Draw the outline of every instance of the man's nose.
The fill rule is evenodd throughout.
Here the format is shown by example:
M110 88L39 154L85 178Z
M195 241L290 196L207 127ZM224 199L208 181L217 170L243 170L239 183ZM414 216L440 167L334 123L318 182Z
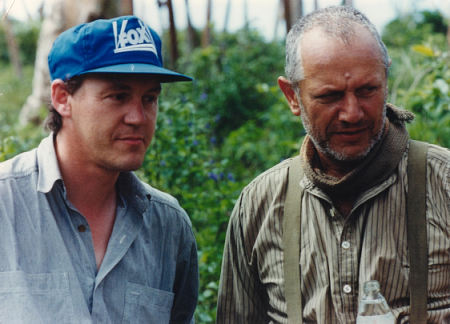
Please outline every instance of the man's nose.
M125 123L135 125L140 125L144 123L146 119L145 108L141 100L139 99L135 99L129 103L124 119Z
M352 123L357 123L363 119L364 113L362 108L359 103L357 96L353 93L347 93L344 98L343 105L339 112L339 120L343 122Z

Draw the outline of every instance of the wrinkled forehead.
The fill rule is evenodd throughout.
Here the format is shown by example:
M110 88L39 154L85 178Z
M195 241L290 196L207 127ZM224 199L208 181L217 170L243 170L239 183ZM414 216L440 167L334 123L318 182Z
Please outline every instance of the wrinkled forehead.
M341 33L330 33L325 29L319 26L309 30L302 35L301 42L299 48L301 50L302 60L305 65L308 60L315 61L319 61L328 57L338 56L367 55L379 57L379 61L383 62L383 55L377 41L368 29L358 24L353 24L351 29L347 30L345 34Z

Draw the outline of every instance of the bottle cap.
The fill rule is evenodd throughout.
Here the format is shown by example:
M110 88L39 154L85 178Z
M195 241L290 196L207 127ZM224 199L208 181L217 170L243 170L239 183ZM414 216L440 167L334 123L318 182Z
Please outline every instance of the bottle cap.
M370 294L379 292L380 288L380 285L378 281L376 280L371 280L366 282L365 281L363 289L365 294L369 295Z

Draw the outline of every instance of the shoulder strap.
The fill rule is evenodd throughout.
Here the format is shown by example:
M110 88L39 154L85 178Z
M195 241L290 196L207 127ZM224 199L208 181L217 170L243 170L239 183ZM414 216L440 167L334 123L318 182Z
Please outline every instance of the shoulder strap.
M287 308L288 324L302 324L302 304L300 286L300 228L301 204L303 193L303 189L299 184L303 174L300 164L300 156L290 159L289 168L289 176L285 203L284 207L283 226L284 266L285 294Z
M406 202L407 228L407 240L409 253L410 271L409 279L410 295L410 307L411 311L410 318L410 324L427 323L427 289L428 267L427 231L426 220L426 166L427 162L426 157L428 148L427 143L410 140L407 171L408 183L408 190Z
M411 311L410 324L427 323L427 288L428 266L428 256L425 207L426 203L426 157L428 148L426 143L410 140L407 171L408 183L407 206L407 240L410 257L410 307ZM300 159L298 155L289 162L289 178L284 209L283 226L285 296L287 305L288 323L302 324L302 304L300 288L300 236L302 189L299 185L303 172L300 166Z

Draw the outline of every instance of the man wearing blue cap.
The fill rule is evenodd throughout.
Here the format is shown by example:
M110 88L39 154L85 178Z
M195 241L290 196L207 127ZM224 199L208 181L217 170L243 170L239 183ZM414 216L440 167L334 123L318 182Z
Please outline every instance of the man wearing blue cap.
M174 198L142 182L131 172L141 166L147 148L153 137L162 82L189 81L189 77L163 68L160 37L136 16L126 16L107 20L99 20L77 26L62 33L55 41L48 58L51 78L51 93L52 105L46 126L53 132L37 148L0 164L0 323L192 323L198 294L198 270L196 244L189 217Z

